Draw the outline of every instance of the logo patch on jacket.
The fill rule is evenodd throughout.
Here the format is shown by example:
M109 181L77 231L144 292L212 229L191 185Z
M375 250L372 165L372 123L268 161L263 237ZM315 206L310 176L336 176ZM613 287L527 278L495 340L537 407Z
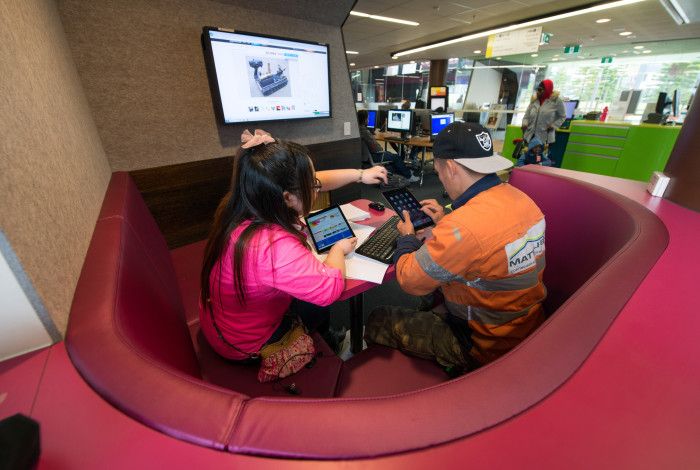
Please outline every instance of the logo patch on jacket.
M536 257L542 254L545 250L545 221L543 219L529 229L524 236L506 245L505 249L508 262L508 270L509 274L515 274L533 267L536 265Z

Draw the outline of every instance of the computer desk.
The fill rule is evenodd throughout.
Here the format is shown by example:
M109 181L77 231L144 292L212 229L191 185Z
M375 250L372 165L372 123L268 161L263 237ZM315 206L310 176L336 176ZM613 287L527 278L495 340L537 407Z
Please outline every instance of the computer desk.
M350 313L351 351L356 354L362 350L363 328L364 321L363 314L364 310L363 301L363 293L379 285L371 282L352 279L346 279L345 288L341 296L338 300L350 300ZM372 201L365 199L359 199L350 203L356 207L367 212L371 215L370 219L356 222L358 224L378 227L395 214L393 210L386 208L382 213L369 208L368 205ZM390 265L384 276L382 283L387 282L395 278L395 270L394 265Z
M402 149L404 145L416 146L422 149L421 156L420 177L419 186L422 187L424 175L424 168L426 152L426 149L432 149L433 143L428 136L412 136L407 139L401 139L396 133L390 132L377 132L375 135L375 140L384 142L385 152L387 149L387 143L392 142L400 145L400 153L403 154Z

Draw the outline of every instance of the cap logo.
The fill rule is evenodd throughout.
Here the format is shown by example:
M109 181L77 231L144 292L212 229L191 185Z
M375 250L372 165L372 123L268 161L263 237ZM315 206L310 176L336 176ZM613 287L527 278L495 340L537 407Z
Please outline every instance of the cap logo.
M486 132L482 132L480 133L475 135L476 138L479 144L482 148L483 150L488 151L491 149L492 145L491 139L489 134Z

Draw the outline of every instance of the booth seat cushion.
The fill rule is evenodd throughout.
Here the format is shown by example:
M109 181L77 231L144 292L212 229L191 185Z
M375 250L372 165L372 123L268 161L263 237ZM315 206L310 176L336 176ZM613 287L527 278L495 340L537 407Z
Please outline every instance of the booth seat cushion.
M258 365L242 365L225 360L213 350L201 333L199 326L199 309L198 304L200 280L199 276L201 269L206 241L200 241L171 251L177 280L182 296L188 325L203 378L210 383L240 392L252 397L263 396L284 396L288 394L284 386L293 383L305 398L333 397L335 391L342 363L319 335L312 335L319 355L310 369L303 369L292 377L283 379L278 382L260 383L257 379Z

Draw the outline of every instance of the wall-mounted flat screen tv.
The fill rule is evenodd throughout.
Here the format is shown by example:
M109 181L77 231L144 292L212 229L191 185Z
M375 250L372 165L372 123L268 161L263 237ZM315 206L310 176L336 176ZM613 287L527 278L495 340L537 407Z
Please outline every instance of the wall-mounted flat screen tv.
M223 124L296 119L326 118L331 116L329 69L329 45L211 27L204 27L202 35L204 53L215 107Z

